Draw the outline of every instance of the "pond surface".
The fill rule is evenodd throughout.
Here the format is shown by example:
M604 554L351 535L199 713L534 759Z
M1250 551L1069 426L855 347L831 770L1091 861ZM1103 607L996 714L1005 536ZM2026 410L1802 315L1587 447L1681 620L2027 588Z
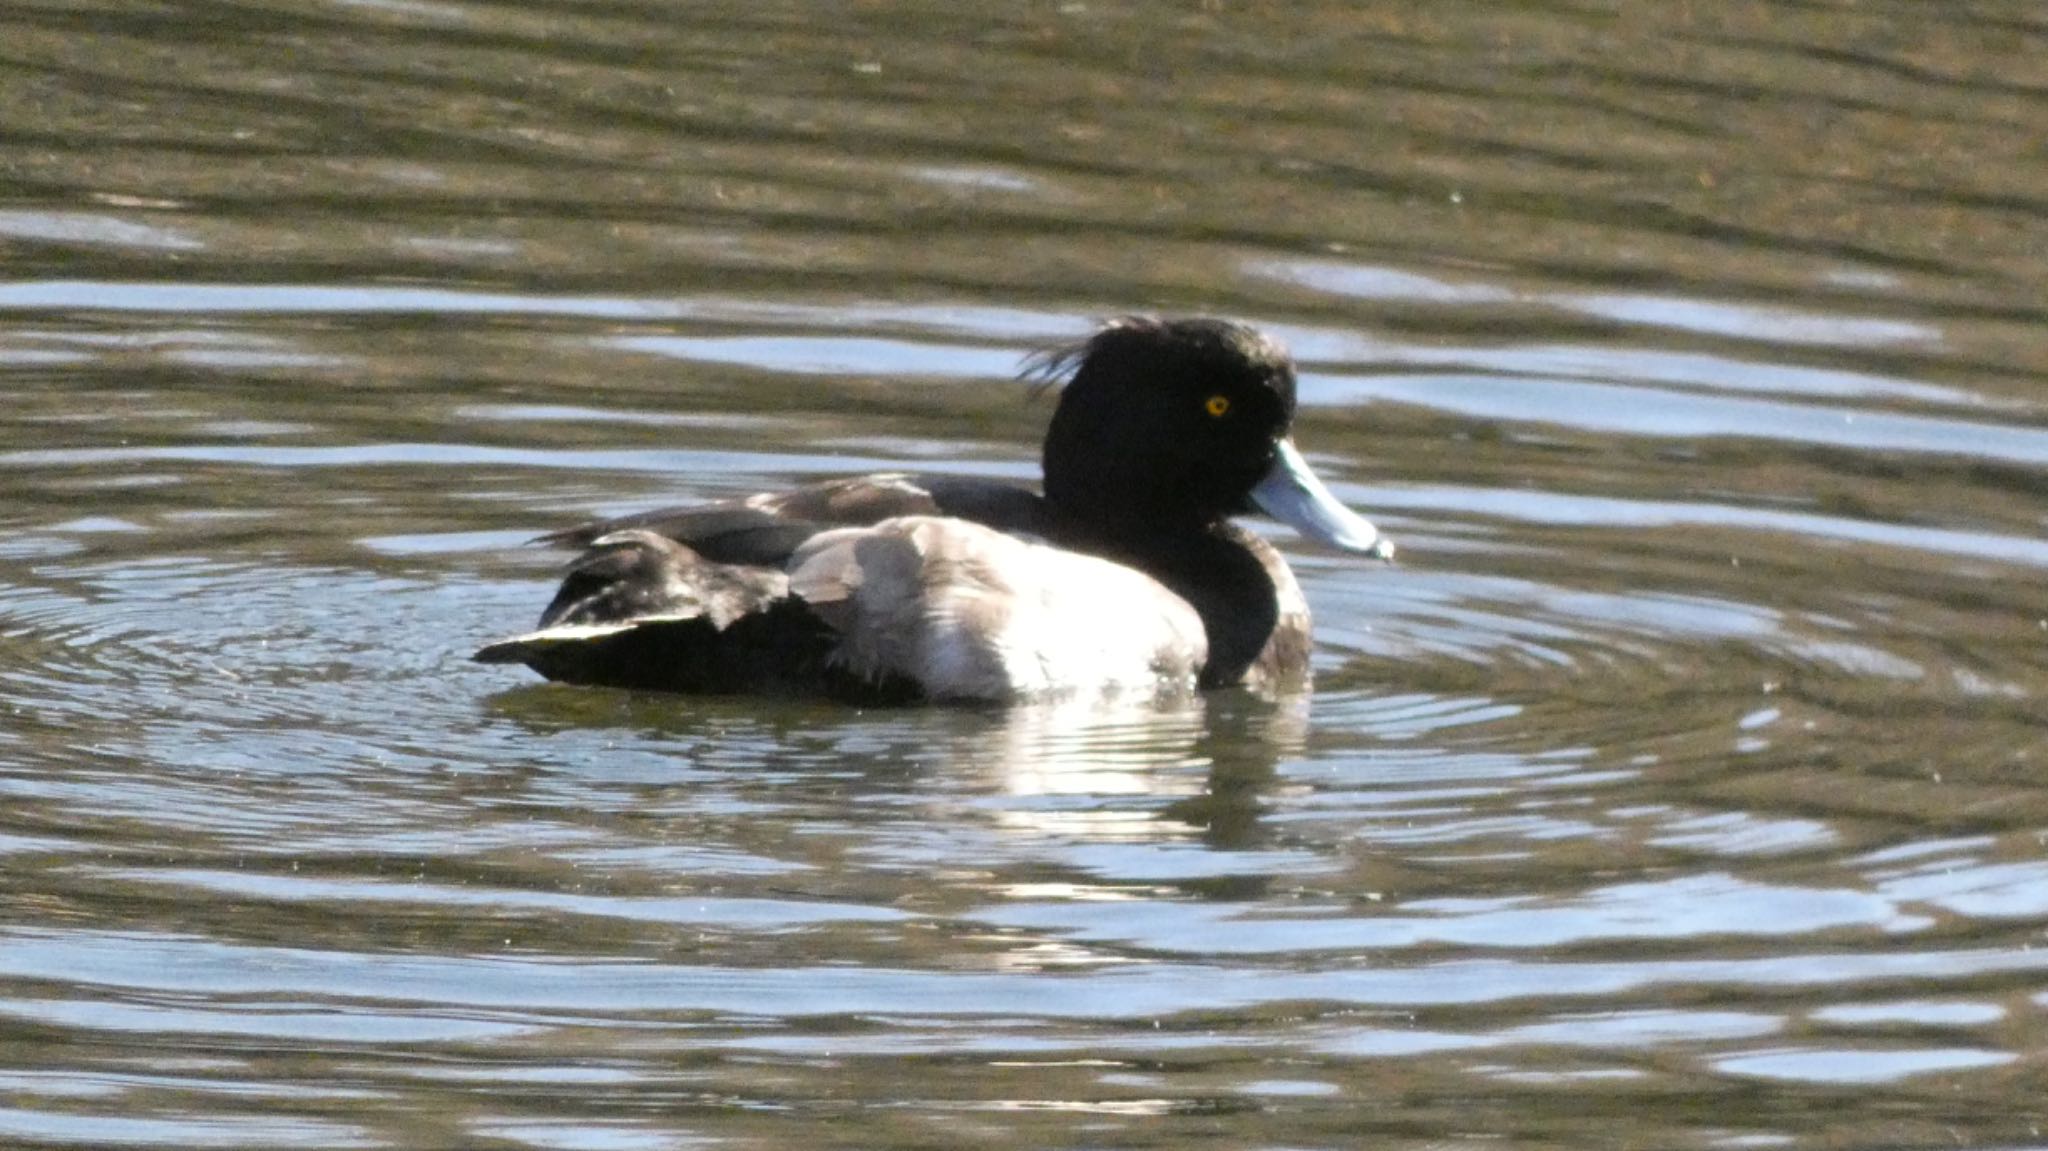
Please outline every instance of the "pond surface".
M631 0L15 0L0 25L0 1144L17 1147L682 1149L687 1148L2015 1147L2048 1143L2048 23L2036 3L1410 4L661 4ZM1304 364L1301 443L1339 493L1401 542L1398 565L1363 565L1280 533L1318 615L1313 696L1219 695L1160 709L873 710L563 689L465 657L535 618L562 558L523 541L582 519L882 466L1031 478L1048 405L1013 376L1023 356L1125 311L1227 313L1280 334Z

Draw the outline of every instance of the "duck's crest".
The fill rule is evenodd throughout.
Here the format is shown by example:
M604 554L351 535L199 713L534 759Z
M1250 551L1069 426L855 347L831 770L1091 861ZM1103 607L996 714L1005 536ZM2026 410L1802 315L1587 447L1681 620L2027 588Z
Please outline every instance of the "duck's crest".
M1167 321L1159 317L1140 314L1128 314L1102 320L1086 338L1042 348L1026 357L1018 377L1031 383L1030 397L1035 400L1072 380L1081 365L1106 337L1119 332L1142 332L1157 333L1166 327Z

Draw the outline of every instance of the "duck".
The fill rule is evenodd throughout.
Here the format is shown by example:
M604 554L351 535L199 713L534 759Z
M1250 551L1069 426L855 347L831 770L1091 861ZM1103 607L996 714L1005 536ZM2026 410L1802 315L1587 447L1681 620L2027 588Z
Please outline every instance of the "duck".
M1369 520L1342 504L1313 472L1290 435L1297 407L1295 363L1282 344L1249 325L1222 318L1126 316L1100 323L1083 341L1031 357L1025 374L1060 390L1043 440L1040 489L989 478L888 473L825 480L778 492L612 518L552 532L535 541L580 548L534 630L483 646L472 658L485 664L522 664L552 682L686 693L811 695L857 703L1011 703L1040 698L1306 684L1311 650L1310 606L1281 551L1233 517L1260 512L1331 548L1386 561L1394 549Z

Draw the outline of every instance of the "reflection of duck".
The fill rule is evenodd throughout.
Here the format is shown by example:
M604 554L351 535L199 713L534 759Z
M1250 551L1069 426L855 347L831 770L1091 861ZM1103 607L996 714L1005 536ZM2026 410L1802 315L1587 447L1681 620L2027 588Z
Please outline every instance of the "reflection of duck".
M1392 552L1370 524L1335 501L1286 437L1295 407L1294 367L1282 347L1244 325L1212 319L1122 319L1042 363L1048 376L1069 375L1044 441L1044 495L992 480L876 475L813 484L790 491L585 525L547 538L586 546L534 632L485 646L478 661L524 663L552 680L686 691L817 691L859 699L1005 700L1075 691L1268 683L1300 678L1308 667L1309 611L1281 554L1226 517L1256 507L1336 547L1383 557Z
M1302 752L1311 702L1305 693L1288 693L1269 699L1246 696L1197 696L1168 699L1074 699L1035 703L990 713L970 745L949 749L944 758L949 776L985 777L1002 799L991 801L977 793L976 810L1002 828L1057 839L1076 852L1108 843L1178 843L1237 851L1264 845L1259 823L1263 797L1273 789L1278 762Z

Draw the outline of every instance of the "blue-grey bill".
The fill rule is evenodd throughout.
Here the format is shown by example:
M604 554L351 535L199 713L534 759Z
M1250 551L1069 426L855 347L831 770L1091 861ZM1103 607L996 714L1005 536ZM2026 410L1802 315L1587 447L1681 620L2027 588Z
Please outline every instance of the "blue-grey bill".
M1273 467L1252 491L1252 500L1262 511L1309 537L1345 550L1367 554L1382 559L1390 559L1395 551L1393 543L1380 535L1374 525L1342 504L1316 476L1291 440L1281 441Z

